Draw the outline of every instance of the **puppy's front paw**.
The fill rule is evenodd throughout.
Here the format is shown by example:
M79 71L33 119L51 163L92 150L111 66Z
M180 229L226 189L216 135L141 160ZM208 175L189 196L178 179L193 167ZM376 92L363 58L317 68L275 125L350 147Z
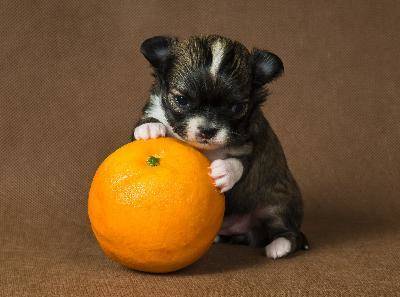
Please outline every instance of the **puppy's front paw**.
M166 135L166 128L164 124L160 123L145 123L135 128L134 132L134 136L136 140L143 139L145 140L154 138L163 137Z
M269 258L275 259L280 258L287 255L291 250L291 242L287 239L283 237L279 237L274 240L269 244L265 247L266 255Z
M243 173L243 166L241 161L235 158L230 158L223 160L219 159L212 162L210 167L211 171L210 176L214 179L216 187L220 188L222 193L227 191L231 189L238 181L241 177Z

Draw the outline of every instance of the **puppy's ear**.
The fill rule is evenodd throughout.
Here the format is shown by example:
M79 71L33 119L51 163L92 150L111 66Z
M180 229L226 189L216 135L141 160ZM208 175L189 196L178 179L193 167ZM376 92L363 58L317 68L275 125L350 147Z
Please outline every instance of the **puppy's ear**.
M157 69L162 67L170 60L172 55L171 51L171 47L176 38L169 37L163 36L157 36L147 39L141 44L140 51L153 67Z
M281 75L284 69L283 64L280 58L276 55L270 52L263 50L253 49L251 56L252 67L253 73L253 85L256 87L260 87L265 84L270 82Z

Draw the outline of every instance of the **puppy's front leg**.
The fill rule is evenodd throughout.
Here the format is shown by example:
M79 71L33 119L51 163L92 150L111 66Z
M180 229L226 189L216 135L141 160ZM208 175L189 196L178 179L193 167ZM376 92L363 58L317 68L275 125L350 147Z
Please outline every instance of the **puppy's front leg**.
M152 118L145 118L141 120L140 120L135 129L134 128L133 138L132 140L144 139L145 140L154 138L163 137L166 135L166 129L165 125L160 122L156 119Z
M214 179L216 187L220 188L222 193L229 190L238 182L241 177L243 173L243 164L239 159L235 158L229 158L224 160L220 159L215 160L210 164L211 171L210 176Z

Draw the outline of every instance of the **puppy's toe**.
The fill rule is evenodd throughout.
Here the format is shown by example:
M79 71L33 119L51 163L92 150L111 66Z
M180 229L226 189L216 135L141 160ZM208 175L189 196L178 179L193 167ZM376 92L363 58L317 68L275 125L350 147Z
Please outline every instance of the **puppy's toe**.
M227 174L219 178L215 179L215 184L221 191L221 193L223 193L231 189L234 185L234 181L231 175L229 174Z
M166 133L166 128L163 124L159 123L150 123L149 129L150 133L150 138L153 138L164 137Z
M268 258L277 259L285 256L290 253L291 249L291 242L287 239L283 237L279 237L274 240L269 244L265 247L266 255Z
M222 170L226 170L226 165L227 165L225 160L219 159L217 159L213 161L210 166L213 169L217 169L215 168L221 167Z
M134 135L134 136L136 140L143 139L145 140L149 138L149 135L148 126L146 123L135 128Z
M134 135L135 139L141 139L146 140L152 138L164 137L166 134L166 127L161 123L145 123L135 128Z
M211 166L211 171L210 176L214 178L214 179L220 177L221 177L227 174L227 168L224 166L212 167L212 164Z

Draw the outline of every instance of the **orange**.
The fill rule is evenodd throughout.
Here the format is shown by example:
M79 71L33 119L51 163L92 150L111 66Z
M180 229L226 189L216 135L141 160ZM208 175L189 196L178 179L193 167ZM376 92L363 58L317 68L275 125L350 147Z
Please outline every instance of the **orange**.
M213 184L212 180L208 173L209 160L195 149L175 139L169 138L159 138L150 140L139 140L125 145L107 157L97 170L90 189L88 205L88 212L93 231L104 253L114 260L130 268L148 272L168 272L180 269L196 261L208 250L221 225L224 211L224 197Z

